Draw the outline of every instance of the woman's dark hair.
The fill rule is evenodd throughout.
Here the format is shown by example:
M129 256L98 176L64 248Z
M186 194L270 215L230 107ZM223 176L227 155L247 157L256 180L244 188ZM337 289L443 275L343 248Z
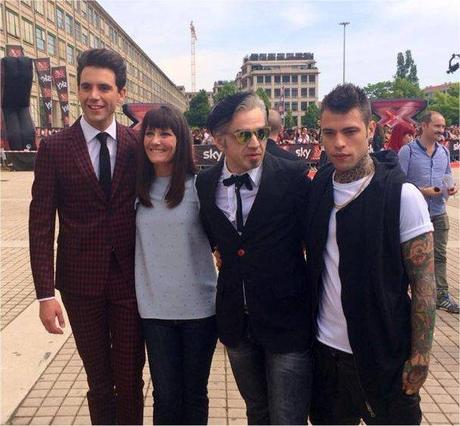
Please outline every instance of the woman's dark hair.
M83 68L91 66L99 68L106 68L111 70L114 72L116 85L119 91L126 86L126 64L123 58L115 51L103 48L98 49L89 49L79 54L77 60L77 84L80 85L80 79Z
M174 107L167 105L161 105L159 108L148 111L143 119L139 136L140 140L139 148L137 158L137 168L136 191L141 204L147 207L154 207L150 198L150 190L155 178L155 173L153 165L150 161L146 154L144 146L144 140L145 134L148 129L171 129L176 138L176 150L173 159L173 170L170 185L165 197L166 204L170 208L177 206L183 199L185 188L185 181L188 176L195 174L196 171L193 159L192 146L192 136L188 125L182 113Z

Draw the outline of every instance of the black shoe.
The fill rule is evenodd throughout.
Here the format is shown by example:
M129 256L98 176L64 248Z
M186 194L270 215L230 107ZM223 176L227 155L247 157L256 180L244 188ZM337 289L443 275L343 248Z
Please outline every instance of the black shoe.
M446 312L455 314L459 314L459 305L455 302L451 300L450 296L447 296L437 301L436 306L437 309L445 310Z

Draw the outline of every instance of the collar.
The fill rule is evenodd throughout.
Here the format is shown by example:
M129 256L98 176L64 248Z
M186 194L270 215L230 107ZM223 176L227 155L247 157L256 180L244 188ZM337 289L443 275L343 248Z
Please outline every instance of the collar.
M249 176L254 187L258 187L260 183L262 172L262 163L261 165L255 168L251 169L246 172ZM228 178L233 174L228 170L228 168L226 162L226 160L224 160L224 162L221 176L221 180ZM240 173L243 174L245 173Z
M94 139L101 131L95 128L88 123L82 114L80 121L80 125L86 142L88 143ZM117 140L116 135L116 121L112 119L112 123L104 130L112 139L116 141Z
M414 140L419 147L419 148L426 152L427 150L427 148L421 143L419 139ZM433 154L434 156L434 154L438 148L439 144L439 142L435 141Z

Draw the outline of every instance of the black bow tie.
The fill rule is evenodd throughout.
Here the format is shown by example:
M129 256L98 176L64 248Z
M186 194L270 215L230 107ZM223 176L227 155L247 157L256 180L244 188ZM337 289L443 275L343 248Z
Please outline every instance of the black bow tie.
M223 182L224 186L230 186L234 184L238 191L244 184L248 190L252 190L253 188L252 183L250 177L248 173L246 173L242 175L231 175L231 177L224 179Z

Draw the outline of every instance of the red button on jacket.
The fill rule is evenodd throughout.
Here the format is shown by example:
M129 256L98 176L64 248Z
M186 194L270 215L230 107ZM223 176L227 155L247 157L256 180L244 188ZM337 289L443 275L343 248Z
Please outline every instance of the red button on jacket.
M237 254L240 258L241 257L245 255L245 250L241 249L240 248L237 252Z

